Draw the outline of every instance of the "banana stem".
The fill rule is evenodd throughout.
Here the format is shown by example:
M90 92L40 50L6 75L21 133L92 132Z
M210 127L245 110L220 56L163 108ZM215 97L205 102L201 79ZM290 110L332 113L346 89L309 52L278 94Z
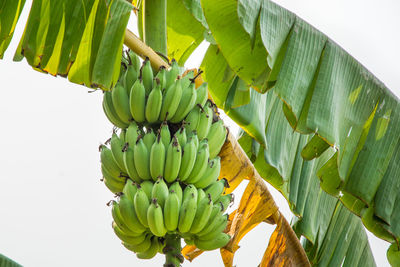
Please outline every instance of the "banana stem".
M181 253L182 248L181 245L181 239L179 235L173 234L167 234L165 237L165 244L166 244L163 250L163 254L164 253L166 257L166 261L165 262L164 267L179 267L182 262L183 264L184 258Z

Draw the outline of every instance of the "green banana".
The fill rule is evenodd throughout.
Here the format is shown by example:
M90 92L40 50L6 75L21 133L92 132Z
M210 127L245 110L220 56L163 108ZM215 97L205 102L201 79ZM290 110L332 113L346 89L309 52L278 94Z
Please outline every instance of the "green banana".
M134 147L134 161L137 172L141 178L141 179L146 180L147 180L151 179L150 170L150 161L149 163L150 156L150 152L143 141L143 140L140 135Z
M202 111L202 110L201 106L197 105L189 112L185 120L186 126L185 126L188 132L193 132L191 131L197 130L199 121L200 121L200 115ZM201 140L200 136L198 134L199 139Z
M182 203L183 197L183 192L181 187L178 181L174 182L171 186L170 184L169 191L175 191L178 197L180 203Z
M183 89L187 89L188 88L190 84L194 84L193 77L194 79L194 71L189 71L186 75L181 78L182 82L182 87Z
M135 196L138 189L137 184L135 182L131 181L128 180L125 185L122 192L123 192L123 194L127 196L133 203L134 200L134 196Z
M153 87L153 78L154 80L153 71L150 62L148 58L146 58L143 62L143 64L140 71L140 77L144 86L146 93L146 95L149 95Z
M193 108L195 106L196 96L196 91L194 83L191 83L188 88L184 89L182 93L181 99L178 107L176 111L174 116L170 119L171 122L176 123L177 123L183 120L186 116Z
M164 206L165 200L167 199L169 192L168 194L168 190L169 190L167 185L162 177L159 177L157 181L155 183L152 190L152 199L157 199L158 204L163 208Z
M152 128L148 128L147 131L148 132L144 135L143 140L144 144L145 144L148 151L150 154L151 149L153 145L156 140L156 136Z
M208 142L210 149L210 158L212 158L216 157L219 153L226 139L227 131L224 125L222 120L219 120L211 125L210 129L207 136Z
M181 82L179 79L177 82L172 84L173 85L168 86L164 92L162 106L160 112L159 120L162 121L166 120L165 121L169 120L175 115L179 105L182 95L182 87Z
M153 186L154 186L153 181L149 180L147 181L142 181L144 182L140 183L140 187L143 189L147 196L150 202L152 194L152 190Z
M194 138L190 138L183 148L183 154L181 162L181 165L178 176L180 180L182 182L186 180L189 176L195 164L196 160L197 150Z
M118 203L116 201L112 201L112 216L114 221L119 228L125 233L133 236L138 235L143 233L143 231L139 231L136 229L130 229L127 224L124 220L120 212L120 208Z
M123 246L125 246L127 249L132 251L136 253L141 253L147 251L151 246L151 238L154 236L150 234L147 234L144 241L143 242L136 245L132 245L124 242L122 242Z
M168 231L174 231L177 229L179 220L179 215L180 207L181 203L179 197L175 191L174 190L170 190L165 202L164 209L164 220L165 226Z
M132 65L137 71L139 77L139 75L141 64L139 57L131 50L129 50L128 53L128 61L129 65Z
M190 230L191 233L195 234L199 232L205 227L209 220L212 210L213 206L213 202L209 196L202 198L198 205L198 206L194 220L192 226Z
M196 187L194 185L190 184L186 186L183 193L182 201L181 203L185 202L193 196L196 198L196 202L197 204L198 195L198 191Z
M119 118L125 123L129 125L130 122L132 118L131 116L129 104L129 97L126 90L125 89L121 84L117 84L113 89L111 93L112 93L112 100L115 111Z
M111 92L107 91L105 91L103 96L103 100L102 104L103 110L106 116L111 123L118 127L122 129L127 127L129 125L119 118L116 112L112 102L112 97Z
M104 182L106 186L112 193L117 194L121 192L123 188L124 183L115 182L114 180L110 180L106 178L103 178L103 182Z
M143 85L140 81L141 80L136 80L131 89L130 98L129 100L130 112L133 118L136 122L141 123L145 121L145 114L146 96L145 89Z
M224 233L219 233L217 237L211 240L201 240L197 238L194 239L194 244L195 244L197 248L207 251L208 250L212 250L223 247L229 242L230 238L230 237L228 234Z
M104 145L101 145L99 148L101 152L100 155L101 163L104 167L111 175L115 177L119 177L120 176L122 171L115 161L113 156L111 150Z
M226 194L228 195L223 195L219 197L216 201L216 204L220 203L220 204L222 207L222 212L225 212L226 210L233 201L234 199L234 195L232 194Z
M218 201L217 200L223 192L225 188L229 186L227 180L224 178L221 179L213 183L206 188L205 191L206 194L210 194L213 201L214 202Z
M167 229L165 227L164 222L163 211L161 207L157 202L157 199L152 199L152 203L150 205L148 209L147 216L147 218L150 230L155 236L163 237L167 233Z
M143 252L139 252L135 255L140 259L150 259L154 257L157 253L159 250L160 245L159 242L158 238L154 236L152 239L151 244L151 246L145 251Z
M163 143L165 148L167 148L171 141L171 136L167 122L164 121L161 125L160 130L159 129L160 133L162 142Z
M127 91L127 94L130 95L132 86L138 80L138 76L139 74L137 69L132 65L128 65L128 66L125 72L124 79L124 87Z
M183 123L182 125L179 129L175 134L176 137L181 147L185 147L184 146L187 142L187 138L186 133L185 126Z
M212 208L212 210L207 223L206 224L203 229L196 233L196 236L200 237L209 233L219 224L223 221L224 217L224 216L222 213L222 207L219 203L218 205L214 204Z
M189 132L187 139L189 141L190 139L194 139L193 140L196 146L196 150L198 150L199 146L199 140L197 134L197 132L195 131L191 131L193 132Z
M219 176L221 167L220 158L219 156L218 156L208 162L207 168L200 180L193 184L198 188L205 188L207 187L214 182L216 182Z
M199 145L199 149L196 156L196 160L192 170L189 176L185 182L194 184L200 180L207 169L209 157L209 151L207 141L207 139L203 139L200 143Z
M197 188L198 196L197 204L199 204L202 199L207 197L207 196L204 191L203 189Z
M136 142L139 135L139 128L136 122L132 121L128 128L127 129L125 134L125 138L124 142L129 144L129 145L133 147Z
M173 84L174 84L179 74L180 70L179 71L179 66L175 59L172 59L171 63L171 67L167 73L166 74L166 83L165 87L167 88Z
M133 245L137 245L141 243L145 240L146 235L144 233L133 235L126 234L126 233L122 231L114 221L112 225L114 232L120 240L128 244Z
M140 187L139 187L134 197L134 202L133 200L134 205L134 209L140 222L146 227L148 227L147 215L147 211L150 204L150 201L144 190Z
M148 97L145 110L145 117L148 123L152 124L157 122L160 115L160 113L162 105L162 97L163 99L161 88L160 80L156 77L156 85L151 91Z
M110 142L112 154L115 161L121 170L125 173L127 173L127 170L126 170L123 158L123 152L124 144L115 133L113 133L111 138L111 142Z
M184 195L184 199L179 213L179 217L178 228L179 232L184 233L189 232L196 214L197 206L197 190L194 191L196 191L196 195L192 193L187 197L185 197L185 192Z
M119 207L120 213L124 221L131 231L136 232L143 232L145 231L147 227L139 221L138 214L136 214L134 204L127 196L123 195L120 198Z
M164 90L166 87L166 71L165 66L161 66L158 71L158 72L155 77L155 79L158 79L160 83L161 89L162 90Z
M114 185L118 187L122 186L123 187L125 183L126 179L126 177L122 174L118 176L114 176L110 173L108 171L104 166L101 166L101 170L103 177L104 178L109 181L111 185Z
M213 118L213 113L212 108L208 104L212 102L207 102L202 111L200 114L200 115L196 130L197 130L198 137L200 140L207 137L209 131L211 127Z
M204 82L196 89L197 91L196 105L198 104L203 107L205 104L208 98L208 95L207 84L208 83Z
M162 141L161 142L161 137L160 132L157 137L157 141L155 142L151 148L150 155L150 174L154 181L156 181L159 176L163 176L164 174L165 158L166 153L165 151L165 147Z
M227 214L224 215L219 217L214 226L209 232L209 233L201 235L198 235L198 239L203 240L208 240L216 238L219 234L225 230L228 223L229 215Z
M165 166L164 172L164 176L165 180L169 183L171 183L177 178L179 171L180 168L182 155L181 148L175 136L174 136L169 145L167 150Z
M138 183L140 183L142 180L139 175L136 169L134 161L134 149L128 144L130 143L126 143L125 147L124 145L123 159L124 165L129 177L134 181Z
M118 136L120 140L121 144L125 144L126 129L121 129L119 136Z

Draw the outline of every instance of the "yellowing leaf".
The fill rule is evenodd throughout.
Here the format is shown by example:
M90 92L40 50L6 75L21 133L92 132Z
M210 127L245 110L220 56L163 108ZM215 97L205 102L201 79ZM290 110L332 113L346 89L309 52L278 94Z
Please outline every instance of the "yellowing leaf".
M181 250L182 254L187 260L191 261L198 256L204 252L204 251L199 249L194 245L187 245Z

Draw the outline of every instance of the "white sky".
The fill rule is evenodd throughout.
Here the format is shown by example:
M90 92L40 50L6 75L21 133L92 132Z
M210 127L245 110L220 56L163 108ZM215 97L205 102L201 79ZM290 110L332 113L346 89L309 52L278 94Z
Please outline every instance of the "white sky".
M0 100L0 146L2 150L0 157L1 172L0 177L0 252L26 266L162 266L164 259L161 255L149 261L137 260L136 256L122 247L111 229L111 210L104 204L114 197L99 180L101 176L97 146L111 136L111 125L103 115L100 92L89 94L87 88L70 83L62 78L56 78L33 71L26 62L14 63L12 57L22 32L32 0L28 0L20 20L13 40L4 60L0 62L0 82L3 88ZM306 0L298 1L280 0L276 2L294 12L330 37L356 58L399 96L400 82L398 63L400 59L399 15L400 5L396 0L373 1L369 0L337 1ZM258 266L274 227L264 224L251 231L240 243L241 247L236 254L234 263L238 266ZM371 245L378 266L389 266L386 260L387 243L371 236ZM218 250L202 255L191 264L185 262L182 266L222 266ZM290 215L286 201L274 190L274 197L282 211L290 221ZM245 186L245 181L236 191L236 206ZM201 62L198 58L191 58L188 67L197 67ZM198 54L202 54L205 50L203 45Z

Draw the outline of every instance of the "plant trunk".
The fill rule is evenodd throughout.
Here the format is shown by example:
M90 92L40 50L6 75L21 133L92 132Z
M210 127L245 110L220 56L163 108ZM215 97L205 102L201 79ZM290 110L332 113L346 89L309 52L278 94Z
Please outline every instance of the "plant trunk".
M182 248L181 247L181 238L176 234L167 234L165 237L165 242L166 244L163 250L163 254L164 253L166 257L166 261L165 262L164 267L179 267L182 262L183 264L184 258L181 253Z

